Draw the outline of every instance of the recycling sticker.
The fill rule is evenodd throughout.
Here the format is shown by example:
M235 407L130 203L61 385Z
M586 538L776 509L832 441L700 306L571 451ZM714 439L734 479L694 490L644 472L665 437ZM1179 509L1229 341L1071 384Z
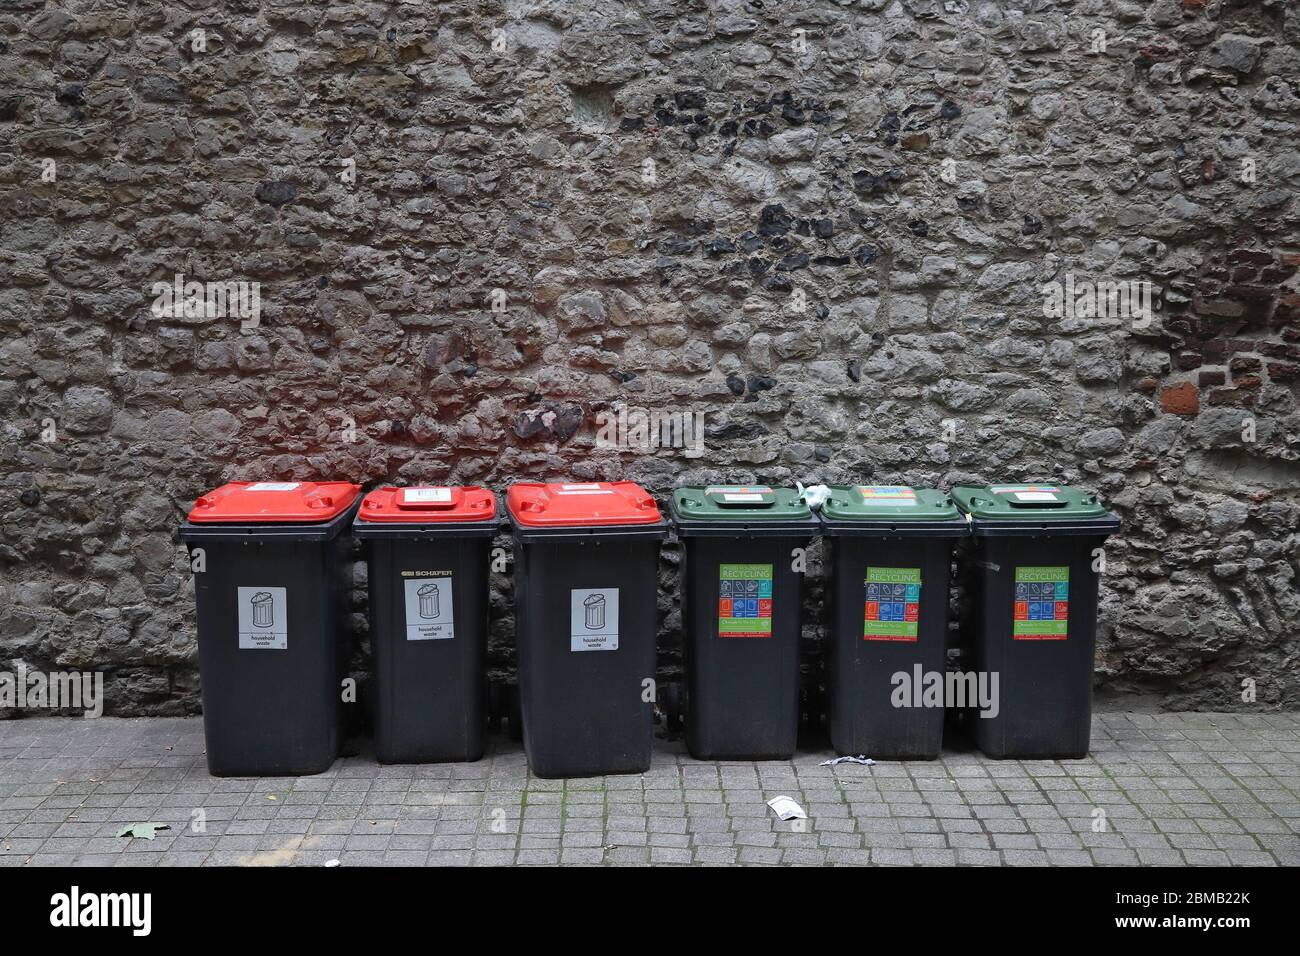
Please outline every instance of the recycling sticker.
M773 592L773 564L727 564L719 565L719 579L718 634L720 638L770 638L772 634Z
M918 640L921 581L921 568L868 567L865 580L866 594L863 640L876 640L914 642Z
M1066 640L1068 635L1069 601L1069 568L1065 566L1017 566L1015 570L1013 620L1013 640Z

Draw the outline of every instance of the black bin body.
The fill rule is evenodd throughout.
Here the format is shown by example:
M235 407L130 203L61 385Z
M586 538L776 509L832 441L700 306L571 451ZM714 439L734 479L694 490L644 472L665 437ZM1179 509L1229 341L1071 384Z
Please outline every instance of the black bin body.
M892 487L884 493L890 496L859 503L857 488L836 488L832 499L821 513L823 532L828 543L830 630L826 649L827 721L832 748L840 755L864 755L877 759L934 759L943 747L944 706L917 706L917 688L928 674L945 674L950 576L954 543L968 535L968 525L947 496L933 490L900 488L915 517L902 509L902 517L890 517L880 503L901 498ZM865 617L870 597L868 576L917 582L917 600L909 602L905 591L900 603L917 611L910 623L915 634L884 636ZM838 514L861 516L835 518L837 500L842 506ZM907 675L905 685L897 676Z
M365 520L373 498L394 489L383 489L368 496L353 527L353 535L366 543L369 560L368 586L374 699L373 713L375 756L383 763L457 762L478 760L486 745L487 699L485 660L488 618L490 547L499 525L495 515L487 521L441 521L432 513L424 521L385 522Z
M791 489L763 489L778 514L767 517L746 508L746 517L706 517L721 511L719 507L710 508L703 489L679 489L673 497L673 522L683 547L681 570L687 696L686 739L689 752L697 759L748 760L789 759L796 750L799 719L799 669L803 574L795 570L796 549L806 549L819 528L817 520ZM771 568L770 579L764 570L764 597L770 601L770 632L740 636L723 633L720 613L723 568L740 567ZM692 516L686 505L694 500L705 517ZM782 517L792 511L802 511L803 517ZM724 499L726 490L711 497Z
M962 557L970 599L972 657L976 671L999 675L999 711L993 718L970 713L977 745L989 758L1082 758L1089 753L1099 581L1094 562L1107 536L1119 529L1119 519L1103 511L1092 497L1083 499L1102 513L1094 517L1053 516L1050 511L1026 513L1015 520L983 519L975 512L971 538ZM1063 584L1069 611L1065 635L1062 639L1017 638L1017 576L1025 569L1046 572L1036 575ZM1072 489L1052 490L1060 498L1074 493ZM965 491L954 488L954 498Z
M1000 713L991 719L970 713L977 747L989 757L1035 759L1084 757L1089 753L1098 596L1098 574L1092 570L1093 552L1104 542L1104 535L1071 537L985 537L978 534L967 546L966 560L972 564L973 662L976 671L999 674ZM1065 641L1016 641L1008 638L1013 624L1014 568L1019 565L1062 565L1070 568L1070 635Z
M518 523L513 486L510 509L514 539L514 575L519 682L524 746L531 771L539 777L552 778L643 772L650 768L655 704L645 682L655 678L658 563L660 543L667 535L667 524L661 520L649 526L534 527ZM617 649L578 650L574 632L585 616L596 634L613 618L611 604L593 601L594 592L618 591Z
M327 770L340 753L343 680L347 657L346 608L349 586L348 533L355 504L328 522L314 525L232 524L198 524L186 521L179 534L192 556L196 547L203 550L206 569L194 575L198 629L198 645L207 760L210 773L217 776L309 775ZM251 649L240 645L239 588L252 589L253 614L260 625L268 614L287 612L286 646Z

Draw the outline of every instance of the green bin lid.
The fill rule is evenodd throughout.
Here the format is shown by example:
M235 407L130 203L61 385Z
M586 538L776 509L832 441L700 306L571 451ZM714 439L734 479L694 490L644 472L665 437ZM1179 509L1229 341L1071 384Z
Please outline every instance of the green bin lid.
M743 521L747 522L777 520L810 520L813 513L796 488L775 488L765 485L714 485L706 487L681 487L673 493L673 515L679 523L698 521Z
M1108 513L1096 495L1079 489L1048 483L1031 484L1006 484L977 487L961 486L953 488L952 495L961 509L977 520L1019 520L1039 522L1045 520L1080 520L1106 517Z
M886 520L890 521L947 520L961 518L960 513L949 495L939 490L896 485L884 486L855 485L851 486L832 486L832 493L822 507L822 513L828 520L841 521L868 520L873 521Z

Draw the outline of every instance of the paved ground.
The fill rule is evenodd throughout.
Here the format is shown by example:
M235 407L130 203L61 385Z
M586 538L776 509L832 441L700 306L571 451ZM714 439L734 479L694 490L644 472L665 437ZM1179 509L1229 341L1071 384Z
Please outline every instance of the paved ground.
M680 743L658 741L653 769L644 775L561 781L532 779L519 746L498 737L484 761L461 765L379 766L369 756L344 757L326 774L304 778L216 779L206 774L199 719L25 719L0 722L0 865L325 865L552 864L1106 864L1300 864L1300 715L1108 714L1095 717L1092 757L1079 761L991 761L973 753L947 753L939 761L820 767L828 752L807 751L791 762L700 762L689 759ZM781 793L797 799L810 813L804 833L776 820L764 801ZM126 823L169 822L153 841L115 836Z

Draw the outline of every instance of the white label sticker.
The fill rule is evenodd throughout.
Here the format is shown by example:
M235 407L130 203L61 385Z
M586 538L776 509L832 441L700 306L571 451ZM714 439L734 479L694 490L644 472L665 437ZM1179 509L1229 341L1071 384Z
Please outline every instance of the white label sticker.
M590 483L580 484L562 484L561 489L565 491L588 491L601 489L599 483Z
M617 650L618 646L619 592L617 588L603 589L571 589L571 651Z
M452 499L451 488L447 487L428 487L426 488L406 488L401 490L401 499L403 503L450 503Z
M605 489L599 490L571 491L560 491L555 494L560 496L571 495L611 495L615 493L611 490Z
M1015 492L1014 497L1020 501L1033 501L1044 502L1049 501L1054 502L1058 500L1056 495L1048 492Z
M763 495L772 493L771 487L767 486L710 486L705 489L705 495L736 493Z
M1029 484L1027 485L1017 485L995 486L990 487L990 491L995 494L1003 494L1021 492L1059 492L1059 487L1036 485Z
M749 494L739 494L725 493L721 496L725 502L762 502L763 498L762 494L755 493Z
M286 589L282 587L237 587L238 624L239 649L287 649L287 606Z
M248 486L245 490L252 492L284 492L296 490L300 487L300 482L258 482Z
M454 614L452 576L446 575L441 577L404 579L406 639L410 641L454 639Z

